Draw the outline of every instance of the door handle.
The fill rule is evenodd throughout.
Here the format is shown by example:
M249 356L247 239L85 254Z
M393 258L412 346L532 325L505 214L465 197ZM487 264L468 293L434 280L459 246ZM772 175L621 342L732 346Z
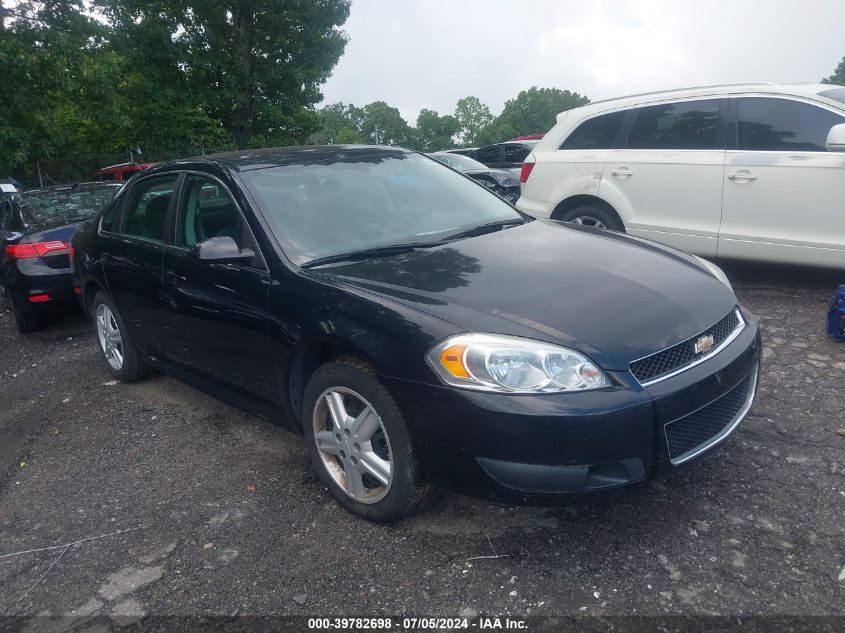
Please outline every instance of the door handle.
M620 178L625 178L629 177L633 175L633 171L626 167L621 167L614 169L611 173L611 175L616 176Z
M746 170L741 170L736 172L729 174L728 179L734 181L741 180L751 181L756 180L757 176L753 175L750 171Z

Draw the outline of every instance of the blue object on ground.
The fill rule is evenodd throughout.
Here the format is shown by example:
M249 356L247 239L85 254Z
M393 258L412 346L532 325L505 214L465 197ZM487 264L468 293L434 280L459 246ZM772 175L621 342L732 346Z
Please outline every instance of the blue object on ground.
M845 341L845 285L841 285L833 299L828 316L827 325L827 329L828 335L837 340Z

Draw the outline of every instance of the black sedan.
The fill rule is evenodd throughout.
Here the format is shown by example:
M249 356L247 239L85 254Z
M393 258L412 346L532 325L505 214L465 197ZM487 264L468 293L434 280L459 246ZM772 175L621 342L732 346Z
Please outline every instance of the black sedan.
M32 332L40 327L45 316L75 306L70 279L68 244L77 224L99 212L121 186L117 183L83 183L27 191L10 197L0 203L0 238L2 245L0 252L0 285L14 314L18 331L22 333Z
M390 147L333 146L245 151L170 163L135 176L102 214L74 235L74 285L92 320L111 375L129 383L157 368L305 436L311 462L337 501L352 511L371 520L391 521L414 510L436 486L506 502L555 503L573 493L613 489L674 472L714 451L737 427L755 398L761 344L756 320L739 305L721 270L705 261L639 238L526 217L478 184L423 155Z
M520 178L511 171L491 169L471 158L450 152L436 152L427 155L477 181L513 205L517 201L520 195Z

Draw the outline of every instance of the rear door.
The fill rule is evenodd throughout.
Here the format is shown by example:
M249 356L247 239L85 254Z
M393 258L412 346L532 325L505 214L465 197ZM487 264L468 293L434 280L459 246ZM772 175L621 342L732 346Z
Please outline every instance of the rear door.
M111 296L126 327L129 338L148 355L157 356L160 352L157 334L161 326L164 309L161 295L162 281L162 266L165 248L165 238L168 215L172 212L179 176L176 172L148 177L135 182L125 196L123 211L111 231L101 230L105 239L102 259L105 279Z
M167 359L203 379L221 382L228 390L266 405L279 406L283 392L281 370L286 364L288 349L277 341L276 334L279 329L274 318L268 313L268 300L271 278L264 260L242 212L222 182L208 175L187 173L184 180L174 221L173 243L164 256L163 296L167 306L162 335L167 342ZM256 255L251 261L224 263L200 260L191 249L199 243L213 237L232 237L241 249L250 248Z
M831 127L845 122L845 113L821 104L788 97L760 96L732 97L728 140L729 146L725 162L723 213L718 249L719 256L746 258L842 267L845 256L845 152L826 152L825 142Z
M635 114L628 133L625 148L614 151L605 164L600 189L601 196L611 202L620 212L628 232L662 242L680 249L707 256L716 255L722 200L722 174L725 155L725 126L728 99L703 98L640 107Z

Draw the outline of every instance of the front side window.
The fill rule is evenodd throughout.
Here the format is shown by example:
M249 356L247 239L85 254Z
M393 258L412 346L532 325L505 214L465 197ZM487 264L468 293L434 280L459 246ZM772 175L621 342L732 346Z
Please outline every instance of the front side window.
M292 257L302 262L313 259L368 249L441 240L465 230L494 222L522 222L522 216L500 198L438 162L413 153L378 154L342 157L329 164L297 164L244 171L241 175L277 237L293 249Z
M824 152L828 133L834 125L845 123L845 117L816 106L788 99L746 97L738 100L737 114L738 149L742 150L761 151L794 151Z
M167 213L171 198L175 189L178 177L175 173L142 180L135 185L130 193L126 204L123 225L123 233L130 236L138 237L160 243L164 242Z
M719 99L713 99L648 106L639 108L628 136L627 148L632 149L703 150L723 149L723 144L719 138Z
M619 130L627 114L626 110L598 116L583 122L570 134L560 147L561 150L584 150L615 149L617 145L616 141Z

